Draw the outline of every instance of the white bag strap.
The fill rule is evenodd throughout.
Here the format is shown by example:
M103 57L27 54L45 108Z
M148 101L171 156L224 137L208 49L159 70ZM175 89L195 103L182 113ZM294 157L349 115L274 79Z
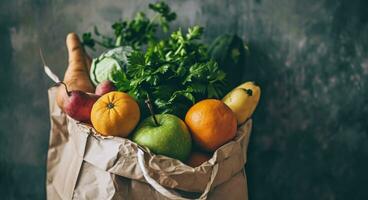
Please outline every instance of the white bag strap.
M139 147L138 149L138 155L137 153L138 159L138 164L143 173L143 175L147 182L157 191L164 196L170 199L181 200L192 200L187 198L182 197L178 194L170 191L161 185L148 174L148 171L145 164L144 153ZM200 197L197 199L202 200L208 199L207 198L207 197L213 183L218 171L218 164L215 164L213 168L209 182L208 182L204 191Z
M43 64L44 70L46 74L50 79L56 83L60 83L60 80L58 76L51 71L51 69L47 66L44 58L43 53L41 49L39 49L40 53L40 56Z

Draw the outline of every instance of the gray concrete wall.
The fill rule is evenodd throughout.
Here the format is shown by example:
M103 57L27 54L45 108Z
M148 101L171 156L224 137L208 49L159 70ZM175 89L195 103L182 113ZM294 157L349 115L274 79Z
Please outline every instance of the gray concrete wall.
M263 94L260 104L254 116L254 129L250 142L248 163L246 167L248 175L250 199L367 199L368 170L368 140L367 136L368 96L368 2L363 0L282 0L274 1L270 0L182 1L168 1L178 15L179 20L175 23L175 27L199 24L206 27L206 41L210 40L222 33L237 33L250 44L250 69L245 75L261 84ZM146 9L147 1L119 0L84 0L80 1L62 0L2 0L0 4L0 189L1 199L45 199L45 168L49 129L47 90L51 83L42 72L41 63L38 53L40 47L44 50L47 62L58 75L62 76L67 63L64 41L67 33L73 31L80 33L90 30L97 24L102 31L107 31L114 20L129 17L138 10ZM91 54L98 55L99 51Z

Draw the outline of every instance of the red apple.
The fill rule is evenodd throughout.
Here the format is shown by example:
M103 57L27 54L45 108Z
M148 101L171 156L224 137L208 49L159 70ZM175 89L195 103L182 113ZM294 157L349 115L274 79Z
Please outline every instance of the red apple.
M66 114L75 120L91 124L90 117L92 108L94 104L100 96L95 94L88 93L78 90L68 91L67 86L63 83L59 83L64 85L65 89L66 95L63 96L63 109Z

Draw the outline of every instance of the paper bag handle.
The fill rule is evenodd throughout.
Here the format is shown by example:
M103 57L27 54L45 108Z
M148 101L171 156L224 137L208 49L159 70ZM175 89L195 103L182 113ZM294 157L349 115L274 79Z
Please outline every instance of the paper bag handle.
M181 200L192 200L187 198L182 197L178 194L170 191L161 185L149 175L145 164L144 153L139 147L138 149L138 155L137 153L138 160L138 164L140 168L143 173L143 175L147 182L157 191L164 196L170 199ZM207 199L207 196L210 190L218 171L218 164L215 164L213 168L209 182L208 182L204 191L200 197L197 199L202 200L203 200Z

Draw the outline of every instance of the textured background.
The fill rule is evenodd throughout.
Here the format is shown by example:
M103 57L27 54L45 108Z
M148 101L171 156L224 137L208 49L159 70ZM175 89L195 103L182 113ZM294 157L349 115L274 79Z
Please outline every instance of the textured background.
M186 26L198 24L206 27L206 39L210 40L220 34L225 32L238 34L249 43L251 52L249 62L251 70L244 72L247 78L255 80L260 84L263 90L262 99L254 117L254 129L251 139L247 168L250 200L283 199L367 199L368 170L368 105L368 0L282 0L194 1L177 1L169 2L180 17L175 26ZM2 0L0 4L0 185L1 199L45 199L45 168L49 129L47 90L51 83L42 72L38 51L39 47L44 48L46 59L55 72L61 76L65 69L67 57L64 42L66 34L71 31L79 33L89 30L96 24L103 30L107 31L114 20L129 17L138 10L145 9L148 2L128 0L85 0L76 2L69 0Z

